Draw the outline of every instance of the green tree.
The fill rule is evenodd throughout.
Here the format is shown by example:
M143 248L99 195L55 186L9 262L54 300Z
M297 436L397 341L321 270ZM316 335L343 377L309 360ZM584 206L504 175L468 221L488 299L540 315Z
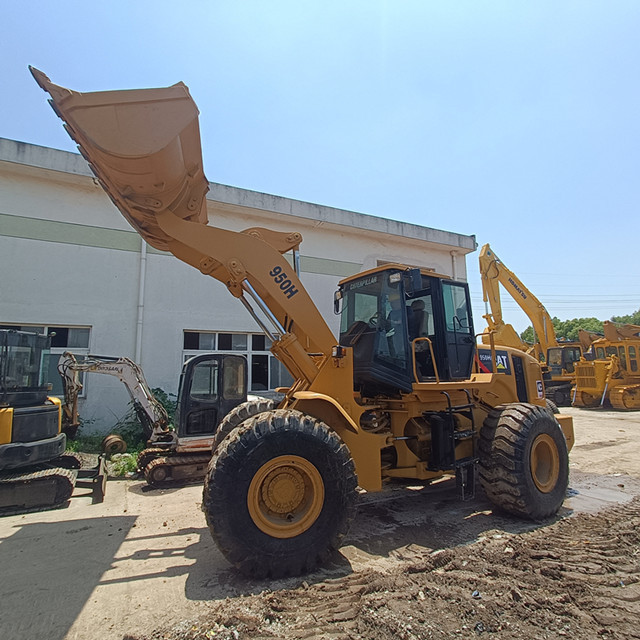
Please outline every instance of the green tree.
M640 308L638 310L629 315L619 316L615 316L611 318L611 321L618 323L640 325Z
M582 329L593 332L602 332L604 322L594 317L584 318L577 318L564 320L554 317L552 321L556 336L559 341L567 340L570 341L577 341L579 330ZM534 343L534 331L531 325L520 335L524 341Z

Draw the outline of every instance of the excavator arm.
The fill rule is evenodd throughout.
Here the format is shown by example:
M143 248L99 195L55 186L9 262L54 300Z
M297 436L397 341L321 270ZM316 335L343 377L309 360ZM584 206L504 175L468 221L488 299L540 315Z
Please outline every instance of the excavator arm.
M507 268L489 246L485 244L482 248L479 257L480 271L484 302L490 306L491 312L483 316L487 321L489 330L493 330L496 343L514 347L527 351L531 351L531 346L522 341L511 325L503 323L499 286L502 285L522 309L531 321L536 334L540 352L546 356L548 348L558 344L551 317L544 306L526 287L513 272Z
M142 369L130 359L89 355L79 361L73 353L65 352L59 359L58 370L62 378L64 390L63 421L67 430L77 430L79 420L78 413L78 398L82 388L79 374L83 372L105 374L117 377L125 386L132 400L134 408L148 439L157 439L161 436L166 436L169 430L168 425L169 419L164 406L156 399L145 378Z
M300 281L298 270L298 250L303 237L298 233L276 232L254 227L240 232L209 226L206 196L209 187L203 171L198 120L198 110L185 84L179 83L167 88L87 93L78 93L54 84L41 72L31 67L34 78L51 97L50 102L111 199L136 231L153 247L166 251L224 284L232 294L242 302L273 343L272 351L298 381L296 390L307 389L331 357L336 339ZM291 263L283 255L292 251Z

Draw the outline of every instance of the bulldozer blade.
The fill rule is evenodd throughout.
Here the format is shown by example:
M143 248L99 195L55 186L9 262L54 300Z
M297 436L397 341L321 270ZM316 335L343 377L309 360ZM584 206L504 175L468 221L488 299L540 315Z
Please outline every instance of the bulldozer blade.
M209 188L203 169L198 116L199 112L186 86L180 83L164 88L81 93L53 84L42 71L29 67L36 81L51 97L50 103L55 112L65 123L65 127L107 193L135 230L152 246L166 251L168 238L157 224L156 213L168 210L182 219L204 224L208 221L205 196Z

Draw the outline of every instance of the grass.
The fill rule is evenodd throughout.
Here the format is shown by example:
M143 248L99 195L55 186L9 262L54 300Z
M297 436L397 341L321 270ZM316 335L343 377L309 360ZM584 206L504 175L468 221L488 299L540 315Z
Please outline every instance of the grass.
M146 438L141 424L136 415L134 408L130 405L129 411L113 429L111 433L120 436L126 444L126 453L118 454L112 454L108 459L109 475L118 476L125 476L136 471L138 454L146 447ZM92 421L82 421L75 439L67 441L67 451L75 453L99 454L103 452L102 442L105 436L96 434L86 435L82 433L84 427L89 425ZM172 394L168 394L158 387L151 390L154 395L163 405L167 411L170 422L173 420L176 404L172 398Z

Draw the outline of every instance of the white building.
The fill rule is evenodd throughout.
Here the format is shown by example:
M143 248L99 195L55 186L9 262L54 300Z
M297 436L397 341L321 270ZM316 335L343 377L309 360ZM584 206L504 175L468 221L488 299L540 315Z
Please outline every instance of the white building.
M0 325L55 332L52 351L127 356L142 365L150 385L175 394L183 359L201 350L243 353L249 358L249 386L254 391L273 388L286 381L287 375L268 352L268 341L241 304L228 293L224 286L171 256L147 246L108 199L80 155L0 138L0 262L3 274L0 301ZM255 226L302 233L301 279L331 328L337 333L338 320L333 313L333 294L339 279L385 262L397 262L426 267L461 280L466 280L466 255L476 249L475 236L468 236L211 183L207 199L210 224L236 231ZM110 376L87 375L79 413L96 430L107 432L127 413L129 397L121 384ZM61 388L53 357L50 375L55 391Z

